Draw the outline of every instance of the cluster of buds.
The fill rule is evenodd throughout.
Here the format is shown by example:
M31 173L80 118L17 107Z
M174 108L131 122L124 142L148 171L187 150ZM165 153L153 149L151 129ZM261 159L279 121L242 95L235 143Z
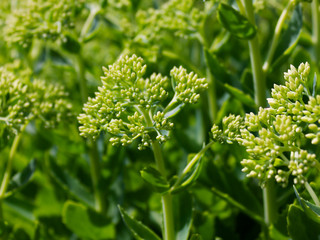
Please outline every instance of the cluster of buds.
M310 147L310 144L317 144L320 136L320 129L318 125L320 122L320 95L312 96L310 92L316 93L314 88L311 92L308 84L310 68L308 63L304 64L302 63L297 70L293 65L285 75L285 86L275 85L272 91L272 98L267 99L270 107L266 108L260 108L257 114L250 113L243 117L231 115L224 118L222 131L215 124L212 129L212 133L216 140L225 141L229 143L236 142L245 147L250 158L242 160L243 170L250 177L258 178L262 184L269 179L274 178L281 186L286 186L291 175L295 184L304 184L306 174L316 163L316 156Z
M162 5L159 9L155 9L151 8L146 11L139 11L137 14L137 21L140 29L139 34L144 37L150 41L155 40L159 40L163 36L162 33L164 31L171 31L176 35L182 37L188 37L196 32L199 25L205 13L196 5L194 0L178 1L180 0L170 0ZM210 4L208 3L202 3L204 9L204 4Z
M111 134L110 143L125 145L132 143L136 139L140 138L139 150L149 146L152 141L156 141L163 142L167 140L169 132L174 126L170 119L187 103L195 103L199 96L199 92L207 88L207 84L203 78L199 78L195 73L188 73L184 68L174 68L171 72L171 82L168 77L153 73L149 78L142 78L146 71L146 66L141 58L134 55L130 56L122 56L112 65L107 68L103 68L105 75L101 78L102 84L94 98L89 98L88 102L83 106L84 113L80 114L78 118L81 125L79 128L81 136L97 138L102 130ZM168 102L170 82L174 93L172 99Z
M23 1L5 18L7 19L3 30L4 38L9 44L18 44L25 48L29 47L33 39L55 40L59 39L66 42L66 38L65 34L66 30L74 28L74 22L76 14L84 3L84 0L64 0L60 1L50 0L45 1L31 0L29 1Z
M1 141L8 142L9 138L20 132L21 128L33 120L37 120L44 124L45 127L49 127L53 126L64 118L70 116L71 112L71 105L67 100L68 95L61 86L46 83L40 80L31 80L30 76L24 73L20 75L13 71L9 65L0 68L0 131Z

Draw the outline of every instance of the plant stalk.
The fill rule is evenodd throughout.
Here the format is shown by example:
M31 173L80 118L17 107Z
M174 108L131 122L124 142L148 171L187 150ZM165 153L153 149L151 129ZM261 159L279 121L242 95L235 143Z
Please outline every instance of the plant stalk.
M312 38L314 46L315 52L314 50L315 54L316 62L319 69L320 65L320 17L319 0L313 0L312 3L312 28L313 36Z
M254 87L255 97L255 101L258 107L266 107L266 89L265 76L263 71L261 57L260 52L260 48L257 35L249 41L250 58L253 74ZM277 211L275 193L275 185L274 181L270 180L265 183L265 187L263 189L264 213L264 217L266 225L268 226L272 224L276 221L277 215ZM255 26L254 10L253 9L252 0L244 0L243 2L248 20Z
M104 214L106 210L106 205L105 196L99 185L101 178L101 168L99 160L100 159L96 142L89 140L88 139L87 144L89 148L90 156L90 168L92 184L94 193L95 201L95 208L97 212ZM84 103L87 101L88 97L88 92L87 83L85 77L85 68L81 52L81 49L80 52L77 56L78 72L78 76L80 80L80 89L82 101Z
M175 238L174 223L173 217L172 198L170 193L165 193L162 197L163 222L164 226L164 231L163 236L164 240L174 240ZM156 141L152 141L152 146L156 164L159 171L165 178L166 175L164 160L162 155L161 148L159 142Z
M5 195L8 185L9 184L12 172L12 168L13 160L15 155L22 136L22 135L27 124L25 124L21 129L20 133L17 133L19 134L15 136L13 143L11 147L7 164L1 184L0 191L0 220L3 220L3 210L2 206Z
M264 73L266 73L269 69L271 62L274 56L275 51L278 44L282 29L285 21L290 11L296 4L297 3L296 0L290 0L288 3L288 4L284 10L282 12L276 25L274 33L272 40L271 45L268 52L266 61L264 62L263 69Z
M317 196L312 188L308 182L306 180L305 185L305 187L309 193L312 198L314 202L317 206L320 206L320 202Z

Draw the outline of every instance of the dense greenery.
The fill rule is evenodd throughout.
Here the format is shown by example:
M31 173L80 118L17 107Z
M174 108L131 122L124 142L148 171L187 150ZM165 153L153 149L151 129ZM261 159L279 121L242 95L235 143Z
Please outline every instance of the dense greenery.
M320 163L320 79L320 15L319 0L254 0L87 0L1 0L0 6L0 239L24 240L61 239L118 239L174 240L221 239L318 239L320 235Z

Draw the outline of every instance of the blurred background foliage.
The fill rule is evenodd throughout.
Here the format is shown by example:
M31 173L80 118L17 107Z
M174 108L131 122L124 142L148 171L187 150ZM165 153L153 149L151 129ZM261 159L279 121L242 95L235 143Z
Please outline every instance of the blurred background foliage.
M201 77L208 77L210 71L214 72L217 110L210 108L210 92L203 94L199 103L181 111L175 120L175 128L169 140L163 146L169 176L174 176L182 170L190 154L198 152L209 138L209 132L213 123L219 124L224 116L230 113L239 114L254 111L252 74L250 68L250 59L247 41L230 34L217 19L217 7L219 2L225 2L237 9L236 1L196 0L168 0L108 0L0 0L0 66L17 63L20 71L30 70L31 79L41 79L49 83L57 83L63 86L72 105L72 117L53 128L48 128L32 121L26 128L13 163L13 175L22 171L34 158L36 167L30 182L4 200L3 211L5 222L1 222L0 231L4 239L73 239L134 239L122 221L117 205L121 205L135 218L142 221L157 233L161 235L161 206L160 195L154 192L142 179L139 172L145 165L153 165L153 156L150 150L137 151L137 143L125 148L111 146L108 142L109 135L105 133L96 141L102 176L98 185L105 195L106 212L94 214L94 201L90 165L90 147L79 135L76 117L89 96L93 97L101 83L102 67L114 63L121 54L134 54L143 57L148 66L146 76L156 71L168 77L171 67L181 65L190 71L194 71ZM243 148L237 145L227 146L216 143L204 157L204 163L199 180L188 189L194 200L192 233L201 235L203 239L261 239L261 226L256 216L262 216L261 191L257 181L245 178L239 163L246 154ZM284 32L291 26L290 21L304 21L300 29L293 29L290 37L282 36L283 43L290 42L293 48L278 49L267 74L267 85L270 90L274 83L283 83L283 73L292 64L296 66L301 62L309 61L315 72L320 71L312 38L311 3L303 2L291 11L285 23ZM262 59L266 58L278 19L289 0L255 0L254 5ZM66 215L66 204L82 214L88 214L93 222L86 227L95 234L89 235L78 222L86 218L71 220ZM294 200L293 190L289 187L278 192L280 210L287 211L287 203ZM12 142L8 140L7 145L2 151L0 157L1 176L4 171ZM210 54L212 62L206 63L205 52ZM95 220L109 223L103 226L94 223ZM299 16L292 15L294 11L303 15ZM285 229L282 234L287 237Z

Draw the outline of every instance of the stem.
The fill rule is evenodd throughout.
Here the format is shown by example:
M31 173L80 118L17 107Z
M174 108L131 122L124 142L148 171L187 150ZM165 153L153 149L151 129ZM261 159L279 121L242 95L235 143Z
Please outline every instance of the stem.
M305 186L307 190L312 198L314 202L317 206L320 206L320 203L318 198L312 188L307 181L306 183L305 181Z
M262 64L260 52L260 48L257 35L253 38L254 39L249 40L249 46L251 63L253 74L254 87L255 97L255 101L258 107L262 106L262 107L266 106L266 93L265 78L264 74L262 70ZM250 22L255 25L254 13L253 9L252 2L251 0L244 0L244 4L246 11L247 16Z
M11 147L7 164L5 172L1 183L0 192L0 220L3 220L3 210L2 205L4 197L5 199L5 194L9 183L10 181L12 170L12 165L13 159L17 150L22 135L27 124L25 124L21 129L20 133L19 134L15 136L13 143Z
M266 92L265 77L263 72L259 45L258 38L256 35L253 39L249 40L249 45L251 64L253 71L253 76L255 96L255 101L258 107L262 107L266 106ZM264 211L264 215L266 225L271 225L276 221L277 215L277 210L275 194L275 184L273 180L267 181L263 190ZM254 13L253 9L252 0L244 0L244 6L246 10L246 14L250 22L255 25Z
M101 168L99 160L100 159L98 151L96 142L88 140L87 143L90 153L90 167L91 177L93 188L95 200L95 207L97 212L104 214L106 210L106 205L105 196L99 185L101 177ZM84 62L82 57L81 50L80 52L77 56L78 72L78 76L80 80L80 87L82 102L84 103L87 101L88 95L87 83L85 77L85 71Z
M170 193L165 193L167 194L162 195L162 206L163 214L164 230L163 237L164 235L164 240L174 240L175 238L174 223L173 217L172 198ZM155 159L157 167L160 173L165 177L166 175L163 156L162 155L161 148L159 142L155 141L152 141L152 146Z
M89 15L86 20L81 30L80 37L80 41L81 43L84 39L86 35L89 31L91 27L92 23L94 20L94 19L99 12L100 10L100 6L98 5L91 5L91 7Z
M182 182L185 177L191 170L198 161L200 158L215 142L211 141L205 147L201 149L201 151L196 154L191 161L187 164L186 168L185 168L180 176L177 180L172 189L173 190Z
M313 36L312 38L315 50L316 60L316 61L319 68L320 54L320 18L319 1L317 0L313 0L312 3L312 26Z
M80 87L81 97L83 103L87 102L88 94L87 84L85 76L85 69L84 62L82 56L82 51L80 50L79 54L78 54L76 59L77 63L78 71L78 75Z
M269 68L278 44L282 28L291 8L295 6L296 5L296 1L294 0L290 0L292 1L289 1L287 6L286 7L282 12L277 23L273 37L270 48L269 49L266 61L264 62L263 69L263 70L265 74L267 72Z
M161 198L162 202L163 220L164 227L163 230L163 239L166 240L175 240L174 220L173 215L172 198L170 192L163 194ZM156 165L158 170L165 179L166 177L166 173L164 161L160 145L158 141L154 140L153 139L151 143L153 151L153 152L155 159ZM139 109L139 110L143 115L146 121L148 127L153 125L151 118L147 112L143 109Z

